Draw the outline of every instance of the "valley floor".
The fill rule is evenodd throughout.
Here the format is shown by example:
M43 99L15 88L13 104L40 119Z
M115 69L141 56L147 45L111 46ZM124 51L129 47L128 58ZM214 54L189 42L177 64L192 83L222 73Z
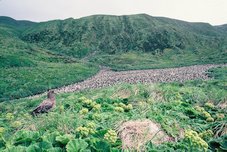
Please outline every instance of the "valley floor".
M217 64L219 65L212 64L209 64L205 65L198 65L176 68L159 69L145 70L139 70L121 71L117 71L119 72L112 71L106 68L102 69L99 73L92 77L84 81L73 84L56 89L55 90L56 93L71 92L79 91L88 89L92 89L105 87L115 85L121 83L128 83L132 84L141 83L145 84L161 82L183 82L188 80L192 80L199 79L205 80L209 79L208 74L207 76L207 71L212 68L227 66L227 64ZM41 95L35 95L37 96L31 96L33 97L37 97Z

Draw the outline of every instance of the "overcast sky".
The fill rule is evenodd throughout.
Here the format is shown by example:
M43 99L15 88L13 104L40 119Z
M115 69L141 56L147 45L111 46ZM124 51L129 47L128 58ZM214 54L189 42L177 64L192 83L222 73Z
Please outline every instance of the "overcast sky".
M227 24L227 0L0 0L0 16L9 16L16 19L23 20L40 21L44 21L56 19L63 19L71 17L76 18L97 14L127 15L130 14L146 13L153 16L161 16L173 18L187 21L196 22L207 22L214 25Z

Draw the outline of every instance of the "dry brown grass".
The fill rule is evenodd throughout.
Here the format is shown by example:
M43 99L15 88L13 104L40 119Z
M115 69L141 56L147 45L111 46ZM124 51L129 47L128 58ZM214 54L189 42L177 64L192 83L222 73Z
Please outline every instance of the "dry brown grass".
M220 102L217 106L222 109L226 109L227 111L227 101L223 101L225 102Z
M114 93L111 97L112 98L116 98L125 99L130 97L131 95L131 91L126 89L121 89L123 90L119 90Z
M160 144L164 142L170 141L174 140L169 136L161 129L160 125L155 123L150 120L146 119L147 120L138 120L125 122L118 128L119 135L122 141L122 149L126 149L139 151L143 151L144 149L144 145L148 142L150 141L155 144Z

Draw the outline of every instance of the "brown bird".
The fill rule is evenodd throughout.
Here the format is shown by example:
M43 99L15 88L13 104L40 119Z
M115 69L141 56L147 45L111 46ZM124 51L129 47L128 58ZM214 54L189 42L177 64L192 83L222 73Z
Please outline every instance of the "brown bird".
M36 116L38 114L42 113L46 113L54 107L56 103L55 96L55 94L53 90L50 90L47 95L47 99L45 100L38 106L32 111L32 115Z

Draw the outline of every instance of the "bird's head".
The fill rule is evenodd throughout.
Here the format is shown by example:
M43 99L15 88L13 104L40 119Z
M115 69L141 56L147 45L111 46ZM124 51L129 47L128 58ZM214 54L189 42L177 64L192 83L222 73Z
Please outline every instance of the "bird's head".
M51 99L55 98L55 95L54 90L49 90L47 96L47 97Z

